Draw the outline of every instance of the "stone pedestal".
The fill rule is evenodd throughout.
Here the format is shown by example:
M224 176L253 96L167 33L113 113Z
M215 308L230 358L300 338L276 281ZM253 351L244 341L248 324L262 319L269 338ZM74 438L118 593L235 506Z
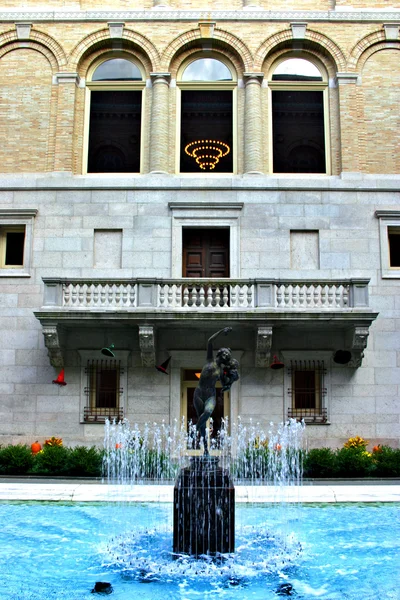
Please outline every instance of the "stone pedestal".
M215 555L234 552L234 532L235 492L233 483L228 471L218 467L218 458L208 456L192 457L190 467L181 469L174 488L174 522L173 551L178 554L187 554L197 557L201 555Z

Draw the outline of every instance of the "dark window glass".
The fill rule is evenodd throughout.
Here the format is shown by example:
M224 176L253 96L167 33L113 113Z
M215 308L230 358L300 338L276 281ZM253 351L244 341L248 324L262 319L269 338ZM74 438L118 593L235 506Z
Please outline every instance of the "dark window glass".
M200 173L209 171L214 172L233 172L232 131L232 91L192 90L182 90L181 95L181 141L180 172ZM185 151L185 147L193 141L208 140L221 141L229 147L229 154L220 158L213 169L207 168L202 170L195 157L189 156ZM211 158L210 163L215 159Z
M272 91L273 133L273 169L275 173L326 173L325 154L324 123L323 104L323 91L292 91Z
M109 370L105 370L97 371L96 376L96 407L106 407L108 408L117 406L117 369L111 369Z
M390 266L393 267L400 267L400 229L395 232L389 230L389 244Z
M315 371L294 371L294 387L295 407L296 409L309 408L316 408L316 375Z
M24 246L25 232L23 231L21 232L6 232L6 246L5 261L5 265L23 265L24 250Z
M140 172L141 111L142 91L115 91L91 91L91 98L89 140L88 173L117 173Z

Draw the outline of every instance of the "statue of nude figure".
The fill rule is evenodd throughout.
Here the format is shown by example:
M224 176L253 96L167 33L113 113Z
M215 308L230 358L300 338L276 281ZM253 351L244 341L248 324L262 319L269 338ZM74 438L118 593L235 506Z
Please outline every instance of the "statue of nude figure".
M222 333L226 335L233 329L229 327L220 330L211 336L208 341L207 352L207 361L202 370L197 388L195 389L193 401L198 418L196 427L204 443L204 456L209 455L206 433L206 423L211 416L216 406L216 385L217 381L221 381L223 391L229 390L233 382L239 379L238 370L238 362L232 358L230 348L221 348L217 351L215 360L213 353L213 340Z

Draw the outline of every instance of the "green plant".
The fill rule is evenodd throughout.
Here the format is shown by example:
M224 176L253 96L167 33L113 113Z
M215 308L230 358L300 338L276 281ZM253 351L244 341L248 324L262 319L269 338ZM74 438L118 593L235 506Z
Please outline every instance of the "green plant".
M71 449L68 454L66 469L69 475L80 476L90 476L97 477L102 475L102 468L103 452L94 446L90 447L82 446L78 446Z
M382 477L400 477L400 449L394 449L388 446L379 446L379 450L374 452L373 451L372 459L376 466L376 475Z
M366 477L374 475L374 471L377 469L370 453L361 448L352 447L348 448L345 447L337 451L336 455L337 465L337 475L344 478L357 477Z
M70 449L60 446L44 446L42 450L34 456L34 464L31 473L43 475L61 475L66 474L68 466L68 456L70 452Z
M337 472L337 457L335 452L329 448L319 448L315 449L311 449L304 457L304 476L317 478L334 477Z
M32 467L34 460L31 450L28 446L22 444L10 445L0 449L0 474L17 475L27 473Z

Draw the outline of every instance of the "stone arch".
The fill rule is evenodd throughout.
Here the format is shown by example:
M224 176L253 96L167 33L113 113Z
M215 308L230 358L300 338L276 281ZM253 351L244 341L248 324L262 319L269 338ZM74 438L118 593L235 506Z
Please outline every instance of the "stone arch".
M87 36L76 45L70 56L70 66L72 70L78 71L78 69L88 55L100 49L105 50L113 50L112 42L115 41L110 35L109 28L99 30ZM122 47L118 50L124 51L124 46L134 48L144 63L147 70L150 71L158 70L159 66L159 53L152 43L144 36L134 31L124 28L122 38L119 39L122 41Z
M221 29L215 29L212 38L205 38L201 37L200 29L192 29L180 35L171 42L164 51L162 55L162 64L167 71L176 72L176 59L179 54L181 60L184 53L187 56L202 49L201 43L212 40L212 49L218 51L222 52L230 58L237 68L240 64L240 70L247 71L252 71L253 58L250 50L242 40L232 34Z
M380 30L366 36L355 45L351 52L349 63L349 67L357 72L361 72L362 69L365 63L372 54L381 50L388 49L400 49L400 42L395 40L386 41L385 31Z
M18 40L16 30L11 30L0 35L0 57L12 50L20 48L30 48L39 52L45 56L51 65L53 73L60 71L61 67L66 64L66 59L65 54L62 48L54 39L47 35L32 29L30 37L28 40Z
M302 50L306 51L309 50L321 58L323 56L328 57L335 67L336 72L346 71L346 59L344 53L338 45L333 42L330 38L319 32L310 29L306 29L305 40L302 44ZM292 48L292 44L295 40L293 38L291 29L286 29L271 36L263 42L256 52L254 70L261 71L266 59L276 50L284 47L286 51Z

